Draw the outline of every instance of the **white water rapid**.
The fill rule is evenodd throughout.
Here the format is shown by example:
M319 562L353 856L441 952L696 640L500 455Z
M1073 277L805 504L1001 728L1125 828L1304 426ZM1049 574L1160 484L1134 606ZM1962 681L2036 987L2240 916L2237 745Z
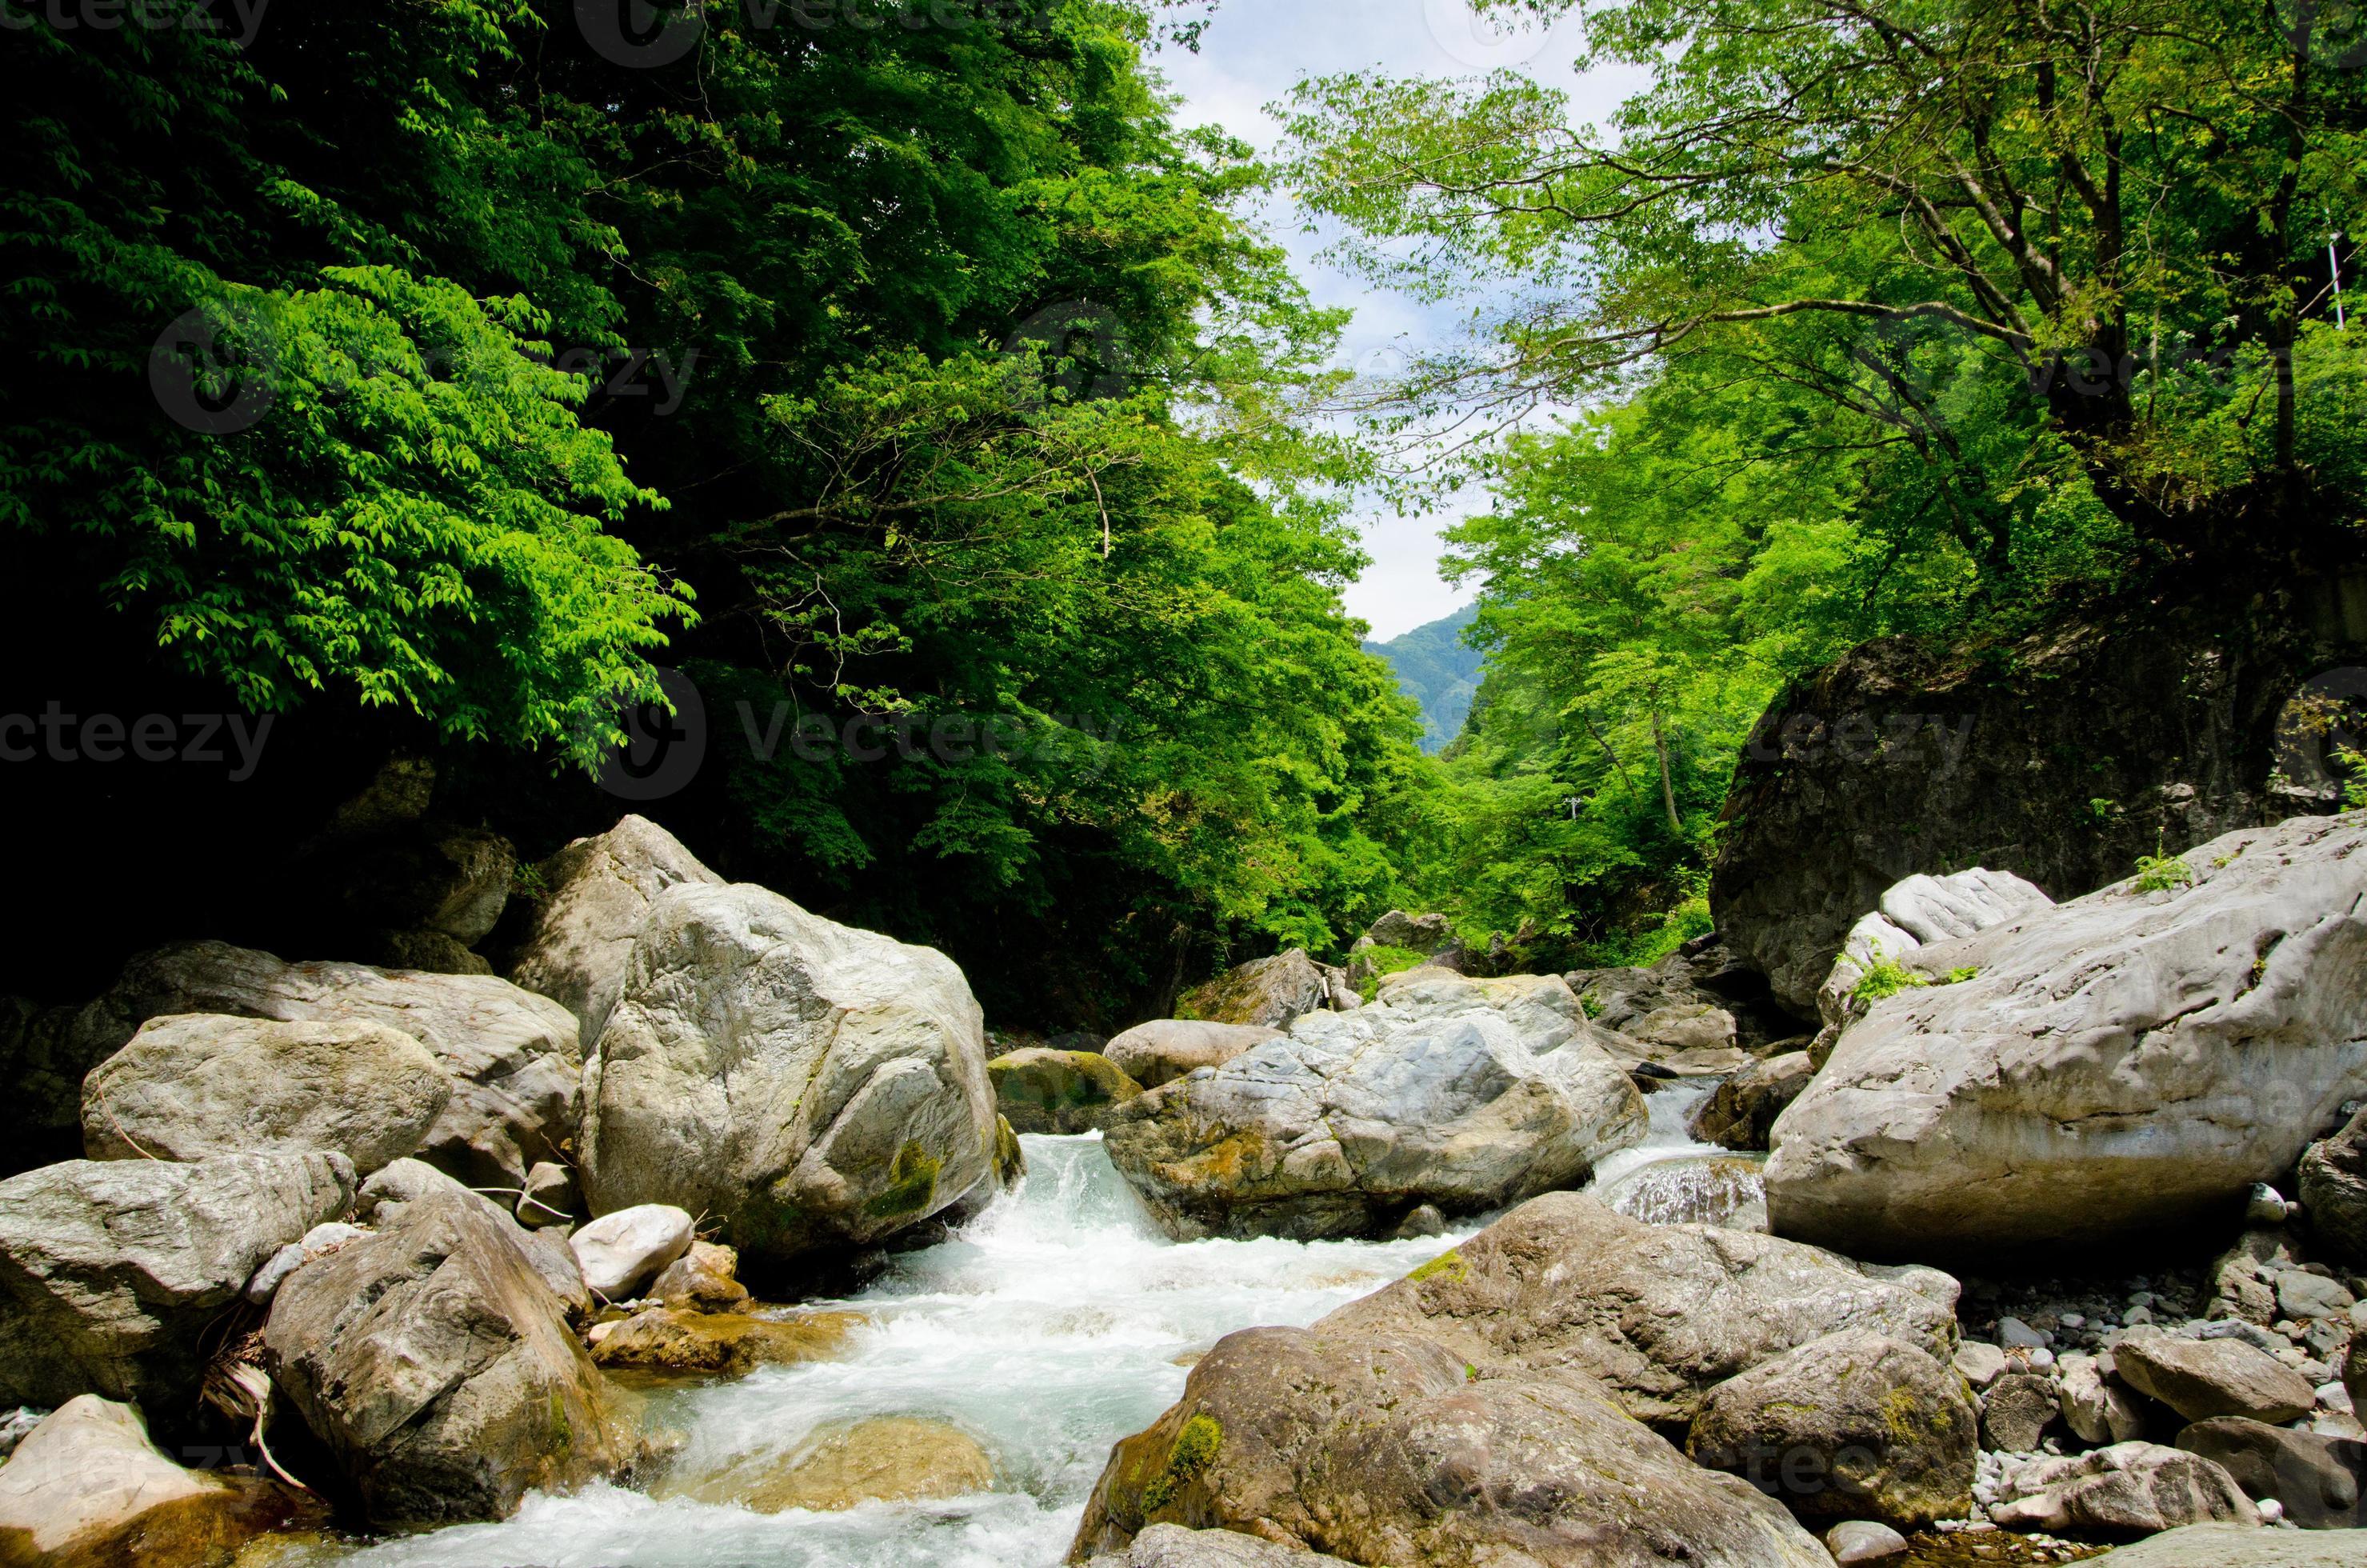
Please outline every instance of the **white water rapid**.
M874 1416L915 1416L952 1425L980 1441L996 1467L993 1491L928 1503L868 1503L845 1512L758 1514L746 1508L598 1486L568 1497L535 1497L508 1523L456 1528L357 1550L322 1548L280 1561L288 1568L1050 1568L1060 1562L1114 1440L1143 1428L1181 1394L1189 1361L1232 1330L1257 1324L1304 1324L1409 1271L1478 1227L1475 1221L1451 1236L1395 1243L1168 1242L1152 1226L1106 1158L1098 1135L1024 1139L1029 1173L1023 1186L951 1241L897 1257L887 1274L855 1298L817 1305L860 1312L869 1320L844 1359L761 1370L733 1383L676 1387L652 1396L651 1425L688 1435L674 1473L693 1482L769 1454L787 1454L821 1428ZM1670 1088L1652 1096L1653 1131L1646 1144L1605 1163L1604 1187L1716 1152L1690 1142L1682 1126L1700 1091Z

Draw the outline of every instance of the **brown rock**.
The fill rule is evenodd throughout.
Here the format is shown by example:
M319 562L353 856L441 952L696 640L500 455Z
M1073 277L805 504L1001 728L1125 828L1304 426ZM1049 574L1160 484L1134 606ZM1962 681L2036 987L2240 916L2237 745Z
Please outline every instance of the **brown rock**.
M989 1490L994 1482L993 1463L981 1447L966 1434L937 1421L887 1416L821 1429L787 1454L746 1460L725 1471L681 1489L682 1494L704 1502L735 1504L764 1515L794 1510L839 1511L870 1501L912 1501L964 1495Z
M2133 1536L2148 1535L2199 1523L2222 1522L2256 1526L2259 1512L2224 1469L2198 1456L2156 1445L2132 1441L2073 1457L2049 1460L2029 1465L2011 1478L2014 1497L1990 1509L1991 1520L2006 1528Z
M1806 1052L1791 1052L1754 1063L1726 1080L1694 1115L1691 1130L1695 1139L1738 1151L1765 1151L1769 1131L1777 1117L1806 1085L1816 1071Z
M2236 1339L2192 1340L2157 1332L2129 1334L2114 1347L2118 1377L2129 1386L2161 1402L2192 1423L2234 1415L2274 1425L2305 1415L2315 1406L2315 1392L2306 1379L2264 1352Z
M1280 1037L1281 1031L1272 1028L1185 1019L1163 1019L1142 1024L1119 1034L1109 1042L1104 1054L1147 1091L1203 1067L1219 1067L1263 1041Z
M1349 994L1343 971L1317 963L1304 949L1294 949L1281 954L1240 965L1184 996L1178 1005L1178 1011L1192 1017L1214 1022L1280 1028L1305 1014L1331 1007L1338 994Z
M2038 1450L2044 1432L2060 1415L2059 1398L2053 1381L2044 1376L2024 1372L2010 1372L1998 1380L1984 1396L1982 1420L1985 1446L1993 1450L2010 1453L2027 1453Z
M865 1320L860 1313L821 1312L778 1320L726 1312L700 1312L661 1307L646 1310L608 1328L593 1348L592 1358L599 1368L717 1376L741 1376L759 1366L830 1359L842 1353L847 1335Z
M2175 1447L2219 1464L2255 1502L2275 1499L2283 1506L2285 1517L2305 1529L2355 1528L2367 1523L2361 1506L2362 1488L2367 1488L2367 1444L2308 1432L2299 1432L2238 1417L2223 1417L2191 1425L2178 1435Z
M734 1248L695 1240L688 1253L666 1267L650 1289L650 1294L668 1307L704 1312L732 1312L742 1311L750 1301L750 1291L736 1279L737 1256Z

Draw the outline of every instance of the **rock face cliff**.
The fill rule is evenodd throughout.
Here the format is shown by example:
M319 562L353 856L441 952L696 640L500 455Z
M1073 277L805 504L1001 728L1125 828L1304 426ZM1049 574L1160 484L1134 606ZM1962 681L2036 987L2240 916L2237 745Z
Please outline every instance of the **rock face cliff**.
M1923 650L1903 638L1870 643L1787 689L1753 730L1737 775L1710 898L1721 934L1770 980L1778 999L1805 1017L1816 1017L1816 994L1852 922L1903 877L1983 866L2024 877L2062 901L2126 876L2137 857L2313 810L2313 798L2274 787L2281 713L2312 678L2365 662L2357 619L2336 590L2305 587L2235 604L2140 604L1979 652Z

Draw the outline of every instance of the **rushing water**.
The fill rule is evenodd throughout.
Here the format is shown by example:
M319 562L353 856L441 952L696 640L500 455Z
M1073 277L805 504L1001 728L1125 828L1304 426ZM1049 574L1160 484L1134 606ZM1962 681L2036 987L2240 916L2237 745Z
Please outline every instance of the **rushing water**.
M1094 1136L1025 1138L1029 1174L1022 1187L947 1243L900 1256L883 1278L839 1306L868 1319L844 1359L762 1370L733 1383L677 1387L653 1396L650 1426L687 1435L674 1476L686 1483L795 1450L821 1429L871 1416L914 1416L947 1423L980 1441L996 1466L992 1491L929 1503L867 1504L844 1512L760 1514L744 1507L599 1486L565 1498L536 1497L510 1522L457 1528L313 1559L357 1568L1048 1568L1061 1560L1114 1440L1144 1427L1181 1394L1188 1362L1230 1331L1253 1324L1305 1324L1441 1254L1455 1237L1390 1243L1167 1242L1147 1220ZM1673 1088L1654 1096L1652 1137L1605 1165L1605 1190L1651 1173L1656 1163L1716 1153L1685 1136L1684 1119L1700 1091Z

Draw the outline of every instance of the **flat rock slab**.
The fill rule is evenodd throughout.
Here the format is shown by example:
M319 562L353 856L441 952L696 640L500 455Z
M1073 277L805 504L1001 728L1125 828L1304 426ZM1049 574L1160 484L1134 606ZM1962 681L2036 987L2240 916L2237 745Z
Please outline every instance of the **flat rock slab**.
M2314 1386L2299 1373L2256 1347L2234 1338L2193 1340L2161 1333L2126 1335L2114 1348L2118 1376L2125 1384L2168 1405L2191 1423L2224 1416L2240 1416L2274 1425L2308 1414L2315 1404Z
M2266 1530L2211 1523L2180 1528L2090 1560L2094 1568L2356 1568L2367 1560L2367 1530L2301 1531Z

